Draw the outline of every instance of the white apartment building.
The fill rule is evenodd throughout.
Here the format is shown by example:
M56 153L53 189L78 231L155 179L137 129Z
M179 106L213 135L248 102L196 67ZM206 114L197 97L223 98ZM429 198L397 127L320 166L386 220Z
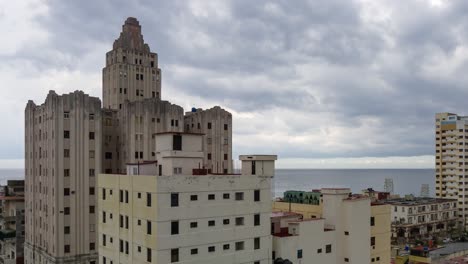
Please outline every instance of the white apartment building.
M406 198L392 199L383 201L384 203L392 206L391 210L392 228L392 238L395 240L401 240L401 242L408 242L411 240L418 239L429 236L433 237L446 232L457 227L457 221L458 217L457 212L457 199L451 199L428 198L414 197L408 197Z
M156 134L157 161L128 164L126 175L103 174L98 176L99 250L99 263L217 263L247 263L264 264L271 263L272 242L270 233L271 195L271 184L274 173L274 163L276 156L265 155L239 156L242 163L242 173L237 175L232 174L212 175L203 166L202 135L193 133L178 133L171 132Z
M388 206L384 205L371 205L371 197L359 195L351 195L350 189L344 188L326 188L321 190L323 202L321 206L305 204L290 205L290 212L286 211L288 207L287 203L275 203L274 210L281 209L272 215L273 255L275 260L279 259L288 260L294 263L342 264L347 263L364 264L375 263L388 264L390 260L390 230ZM309 215L316 209L320 217L316 218L309 218Z

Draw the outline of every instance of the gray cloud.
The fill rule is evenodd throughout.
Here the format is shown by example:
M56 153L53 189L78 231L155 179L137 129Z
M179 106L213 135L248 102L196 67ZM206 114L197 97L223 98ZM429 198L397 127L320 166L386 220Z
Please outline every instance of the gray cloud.
M127 15L137 17L142 25L145 39L158 54L163 72L163 97L186 107L220 104L235 113L235 152L275 152L287 158L377 157L433 155L433 119L436 112L448 111L466 113L468 46L468 3L461 0L446 2L441 6L434 6L424 1L383 0L379 1L293 1L219 1L45 1L48 11L30 15L30 22L44 32L43 41L20 41L15 51L0 57L10 69L0 68L11 76L21 71L29 81L21 81L19 89L27 94L14 98L25 105L28 96L39 102L43 101L47 88L59 86L65 91L85 85L83 89L95 95L101 95L99 74L104 63L104 53L110 49ZM22 149L10 147L0 150L0 158L22 158ZM9 133L0 144L7 145L16 134ZM16 129L22 129L22 117L17 114ZM31 93L30 83L37 83L38 89ZM69 81L80 79L80 83L67 85ZM0 12L0 22L6 13ZM16 84L7 82L5 87Z

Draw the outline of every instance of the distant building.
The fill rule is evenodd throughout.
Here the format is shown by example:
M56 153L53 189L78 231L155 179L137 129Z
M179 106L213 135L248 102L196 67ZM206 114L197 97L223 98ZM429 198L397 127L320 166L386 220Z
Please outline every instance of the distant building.
M1 186L0 189L0 263L9 264L19 264L24 263L24 250L25 228L25 221L24 214L25 216L24 201L24 180L8 180L6 186Z
M392 237L395 242L408 242L417 239L432 237L446 233L452 229L457 229L457 200L453 199L425 198L409 197L404 198L387 200L382 202L391 206L392 232Z
M269 219L271 211L271 184L276 156L240 156L242 163L242 175L223 175L211 174L205 169L201 168L203 157L202 135L191 133L162 133L156 135L157 147L156 151L157 162L133 163L127 165L127 175L102 174L98 176L99 240L99 263L247 263L264 264L271 263L271 242Z
M309 192L303 191L297 191L291 190L293 191L286 191L284 192L283 201L286 202L305 204L309 204L318 205L321 203L321 194L320 190L313 190Z
M275 258L287 259L294 263L322 263L326 264L345 263L390 263L390 206L382 204L373 204L368 196L360 195L352 195L350 189L321 189L322 203L318 205L302 203L274 202L273 209L272 221L273 249Z
M466 186L468 183L468 169L467 165L468 151L468 117L450 113L437 113L435 116L435 166L436 170L435 185L435 193L437 198L458 199L458 220L461 225L468 226L468 189Z

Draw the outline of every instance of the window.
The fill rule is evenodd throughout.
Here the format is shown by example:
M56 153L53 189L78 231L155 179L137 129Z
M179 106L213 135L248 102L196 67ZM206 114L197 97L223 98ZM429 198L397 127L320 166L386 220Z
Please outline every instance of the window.
M208 248L208 252L215 252L215 246L209 246Z
M124 217L125 216L121 215L120 214L119 221L120 228L124 228Z
M179 194L177 193L171 193L171 207L178 207L179 205Z
M150 248L147 248L147 262L152 262L152 252ZM172 249L171 252L171 259L173 258L172 253ZM178 258L178 251L177 253L177 260Z
M211 129L211 123L210 121L207 125L207 128L210 129Z
M252 175L255 175L256 173L256 162L254 161L252 161L251 172Z
M347 231L344 232L345 236L349 236L349 232Z
M259 226L260 224L260 214L255 214L254 217L254 226Z
M70 150L68 149L64 149L64 156L65 158L69 158L70 156Z
M240 200L244 200L244 193L242 192L236 192L235 195L235 200L240 201Z
M182 149L182 136L180 135L173 135L173 150L177 150L181 151ZM177 119L176 121L178 121Z
M124 251L124 244L123 240L120 239L119 244L119 249L122 254Z
M90 214L94 214L95 212L95 206L90 206L89 208L89 212Z
M66 130L64 132L64 137L65 139L69 139L70 137L70 131Z
M65 245L64 248L64 253L70 253L70 245Z
M175 235L179 234L179 222L177 221L172 221L171 224L171 235Z
M260 239L261 238L258 237L254 238L254 250L260 249ZM302 256L301 257L302 259Z
M212 159L211 154L212 153L208 153L207 155L207 159L210 160Z
M215 226L215 220L209 220L208 222L208 226Z
M224 160L228 160L228 154L224 154Z
M89 138L90 140L94 140L95 138L95 133L93 132L89 132Z
M375 226L375 217L371 217L370 220L370 224L371 226Z
M320 248L321 249L317 249L317 253L319 254L322 253L322 249Z
M223 250L229 250L230 248L230 244L224 244L223 246Z
M68 169L64 169L64 177L69 177L70 175L70 170Z
M112 152L105 152L105 159L110 160L108 159L112 159Z
M150 235L152 234L152 225L151 221L147 221L147 234Z
M65 226L64 229L64 234L70 234L70 226Z
M328 245L326 245L326 253L331 253L332 251L332 245L330 244Z
M124 201L124 191L123 190L119 190L119 197L120 203L123 203Z
M89 153L89 158L95 158L95 151L94 150L90 150Z
M64 196L69 196L70 194L70 189L68 188L64 188Z
M190 228L197 228L198 227L198 223L196 222L191 222L190 224Z
M182 168L180 167L174 167L173 170L174 174L182 174Z
M298 259L302 259L303 255L302 249L298 249L300 250L297 250L297 257Z
M228 124L224 124L224 130L228 130Z
M64 118L67 119L69 118L69 112L64 112Z
M208 196L208 200L215 200L215 194L209 194Z
M192 249L191 250L191 255L195 255L198 254L198 249L196 248Z
M94 187L90 187L89 190L89 195L95 195L95 188Z
M102 191L102 200L106 200L106 189L103 188Z
M236 226L240 226L244 225L244 217L236 217L235 220Z
M129 194L128 190L125 190L125 203L127 203L128 205L129 201Z
M151 207L151 193L147 193L147 207Z
M349 262L349 258L344 258L344 262ZM372 262L374 262L374 259L372 257Z
M244 250L244 242L242 241L240 242L236 242L235 245L235 250L237 251Z
M103 246L106 246L106 234L103 234L102 236Z
M102 214L102 222L105 223L106 223L106 212L103 211Z
M256 202L260 201L260 190L254 190L254 201Z
M177 249L171 249L171 263L178 262L179 260L179 250Z
M224 193L223 195L223 199L230 199L230 194L228 193Z
M89 250L95 250L95 243L90 243L89 246Z
M197 201L198 200L198 196L196 195L191 195L190 198L191 201Z
M375 237L371 237L371 241L370 242L371 246L375 246L376 241Z
M230 224L230 220L228 219L223 219L223 224L225 225L229 225Z
M89 172L89 176L91 176L91 177L95 176L95 170L94 169L90 169Z

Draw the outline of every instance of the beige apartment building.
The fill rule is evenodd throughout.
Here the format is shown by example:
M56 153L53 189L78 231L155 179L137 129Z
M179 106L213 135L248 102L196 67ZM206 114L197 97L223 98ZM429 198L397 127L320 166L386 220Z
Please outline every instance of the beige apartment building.
M274 163L276 156L264 155L258 156L241 156L242 174L211 174L201 167L204 157L202 139L203 135L191 133L161 133L156 135L157 147L157 161L142 163L128 163L126 175L103 174L98 176L99 240L99 263L217 263L245 263L264 264L271 263L271 242L269 219L271 211L271 182L274 175Z
M435 117L435 161L436 165L435 192L437 198L458 199L458 215L459 223L466 228L468 224L468 187L464 185L468 184L468 164L467 160L468 146L468 117L450 113L438 113Z
M295 263L322 263L326 264L347 263L365 264L369 263L386 264L390 263L391 239L390 206L380 203L372 203L370 197L363 195L352 195L349 188L324 188L320 190L322 196L320 205L278 201L273 203L273 212L272 219L273 249L275 258L287 259Z
M80 91L58 96L54 91L50 91L44 103L37 105L32 100L27 103L25 111L25 142L26 228L25 263L97 263L96 242L96 218L95 176L99 173L126 173L126 163L144 163L157 160L156 150L158 143L155 135L165 132L184 132L184 108L161 99L161 71L159 67L157 54L150 51L149 45L144 42L139 23L135 18L128 18L123 25L121 34L114 42L113 49L106 54L102 83L103 87L103 107L99 98L89 96ZM212 142L202 145L203 151L210 151L214 154L210 158L203 156L199 168L216 167L218 173L229 173L232 169L232 115L216 106L215 114L205 114L204 122L210 123L210 117L214 128L201 136L205 142Z

